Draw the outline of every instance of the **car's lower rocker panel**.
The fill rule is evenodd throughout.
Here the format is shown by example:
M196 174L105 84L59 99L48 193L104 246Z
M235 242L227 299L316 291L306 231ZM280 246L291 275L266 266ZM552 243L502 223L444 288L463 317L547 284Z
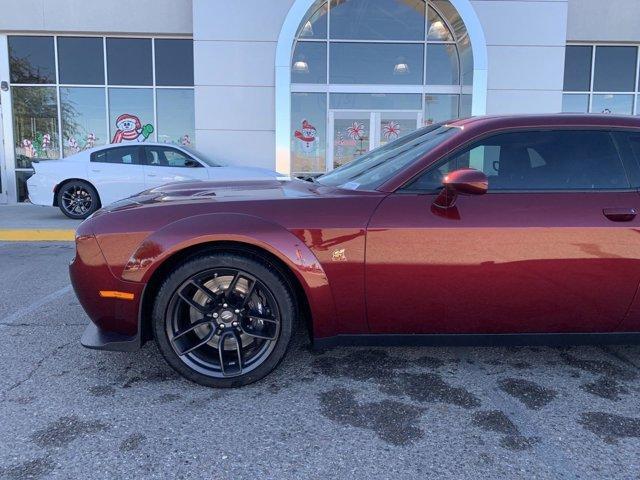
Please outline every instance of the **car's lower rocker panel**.
M567 345L640 344L640 333L634 332L616 332L612 333L547 333L525 334L401 334L338 335L333 337L317 338L313 340L313 348L318 349L332 348L339 346L505 346L563 346Z
M128 336L112 332L107 332L99 328L95 324L91 323L86 328L81 339L81 344L85 347L90 349L114 351L135 351L141 348L140 335Z

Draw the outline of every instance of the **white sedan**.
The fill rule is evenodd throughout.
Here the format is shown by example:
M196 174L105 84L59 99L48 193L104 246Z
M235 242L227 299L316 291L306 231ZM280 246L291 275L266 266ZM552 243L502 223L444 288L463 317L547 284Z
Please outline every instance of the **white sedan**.
M189 148L161 143L146 143L142 144L108 145L86 150L61 160L48 160L33 164L35 173L26 181L30 202L40 205L58 206L63 213L72 219L84 219L100 207L148 189L176 181L201 180L231 181L276 179L282 177L277 172L261 168L224 166Z

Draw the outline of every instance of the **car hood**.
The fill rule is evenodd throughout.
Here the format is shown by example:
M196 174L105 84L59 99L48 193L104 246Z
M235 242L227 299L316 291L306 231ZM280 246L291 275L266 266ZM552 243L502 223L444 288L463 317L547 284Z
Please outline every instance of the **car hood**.
M136 195L114 203L102 210L107 211L113 211L134 208L149 205L186 203L225 202L231 201L235 202L258 201L326 196L362 195L366 193L328 187L313 183L294 179L289 180L227 181L223 182L207 181L187 181L170 183L165 185L144 191Z

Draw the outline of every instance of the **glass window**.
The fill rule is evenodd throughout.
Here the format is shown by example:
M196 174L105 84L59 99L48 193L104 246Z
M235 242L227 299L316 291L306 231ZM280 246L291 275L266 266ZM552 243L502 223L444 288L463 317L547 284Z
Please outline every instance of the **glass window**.
M181 39L155 39L155 55L156 85L163 86L193 86L194 82L193 40Z
M330 50L330 83L343 84L409 84L414 85L423 83L423 44L339 43L331 43Z
M134 165L135 164L139 164L139 146L135 145L136 146L127 146L107 149L92 153L91 156L91 161L93 162Z
M105 81L104 71L103 40L101 37L58 37L58 59L60 83L69 84L104 85Z
M409 186L409 190L436 190L441 187L444 175L457 169L469 167L483 171L489 177L489 190L568 190L623 189L629 188L629 183L625 171L610 134L602 131L532 131L524 132L499 134L474 144L464 151L427 172Z
M156 93L157 109L157 118L158 126L157 139L161 142L179 144L185 146L194 146L195 140L194 91L191 89L157 89Z
M425 2L421 0L332 0L330 12L330 35L332 39L399 40L423 40L425 25Z
M428 24L427 39L430 41L441 41L452 42L454 39L452 34L442 17L429 5L428 12Z
M565 52L564 91L589 91L591 82L592 46L567 46Z
M153 121L153 96L152 89L138 88L109 88L109 111L111 143L115 143L151 140L155 140Z
M291 143L291 170L295 173L303 173L324 172L326 168L326 134L327 116L326 93L293 93L291 105L291 130L292 134Z
M390 110L420 110L422 106L420 94L393 94L377 93L373 94L359 93L332 93L330 96L330 108L335 109L349 109L354 110L361 109Z
M196 167L202 167L199 163L195 161L187 155L173 148L150 146L145 148L146 160L146 165L156 166L179 167L183 168Z
M64 156L72 155L80 151L108 143L105 98L105 88L80 87L70 88L60 87L60 94L61 113L62 121L63 151Z
M316 10L310 9L301 23L298 31L296 37L306 39L327 39L327 22L328 4L324 3L321 7Z
M327 62L326 58L327 52L327 47L325 42L297 42L292 61L292 68L291 81L294 83L326 83L327 79Z
M325 175L319 177L318 182L324 185L340 186L344 188L364 190L374 190L392 177L407 165L418 160L434 148L458 133L459 129L437 125L423 128L387 144Z
M17 194L17 198L18 202L23 202L27 200L28 196L27 186L26 181L35 173L32 171L17 171L16 174Z
M429 125L457 118L459 117L459 95L441 94L427 94L425 97L425 102L424 121L426 125Z
M625 92L634 91L636 83L637 51L637 47L615 46L597 46L595 56L594 81L594 91L614 92L619 91Z
M13 120L16 159L18 168L31 168L30 159L34 158L41 159L55 159L59 157L57 96L55 87L24 87L14 86L12 90Z
M418 128L417 122L415 116L397 114L389 113L381 115L380 124L380 136L379 147L400 138L414 131Z
M107 60L108 82L112 85L152 85L153 80L152 65L152 52L151 39L111 38L107 38L106 42L107 52Z
M10 79L12 83L56 83L55 61L53 37L37 36L8 36L8 42L10 69Z
M457 50L455 44L429 44L427 47L427 60L426 85L455 85L459 84L459 66Z
M460 100L460 111L459 116L462 118L466 118L472 116L472 95L466 94L462 94Z
M564 94L562 100L562 112L569 113L587 113L589 110L589 94Z
M592 112L596 113L613 114L632 114L634 95L628 95L598 94L594 94L592 102Z

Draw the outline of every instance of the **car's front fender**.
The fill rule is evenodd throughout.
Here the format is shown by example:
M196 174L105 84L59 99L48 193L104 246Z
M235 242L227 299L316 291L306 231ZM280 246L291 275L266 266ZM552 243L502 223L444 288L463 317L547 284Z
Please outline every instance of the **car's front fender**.
M282 261L294 274L304 289L312 316L314 336L323 337L335 335L335 306L327 277L319 261L309 248L298 238L281 226L258 217L244 214L211 213L192 216L170 223L149 235L137 248L122 271L122 279L129 281L146 283L163 263L173 255L188 248L203 244L218 242L234 242L250 245L268 252Z

